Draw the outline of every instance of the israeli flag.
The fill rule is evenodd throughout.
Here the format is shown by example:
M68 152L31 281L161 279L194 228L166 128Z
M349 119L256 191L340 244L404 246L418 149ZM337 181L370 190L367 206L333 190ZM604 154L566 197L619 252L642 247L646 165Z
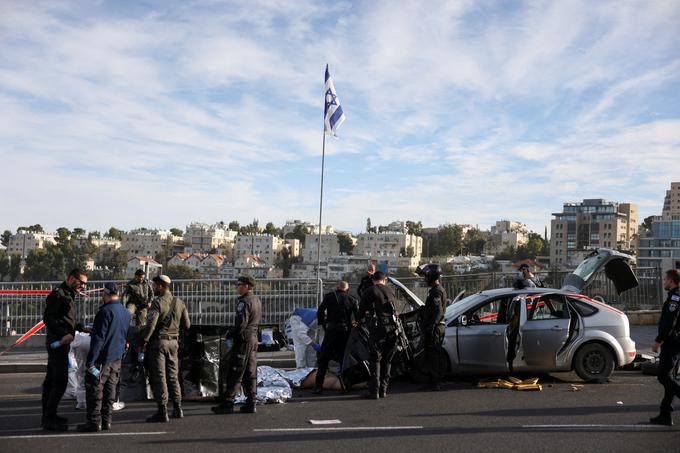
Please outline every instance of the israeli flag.
M327 135L332 135L337 137L336 131L342 124L345 120L345 116L342 109L329 73L328 65L327 64L325 74L325 99L324 122L324 130Z

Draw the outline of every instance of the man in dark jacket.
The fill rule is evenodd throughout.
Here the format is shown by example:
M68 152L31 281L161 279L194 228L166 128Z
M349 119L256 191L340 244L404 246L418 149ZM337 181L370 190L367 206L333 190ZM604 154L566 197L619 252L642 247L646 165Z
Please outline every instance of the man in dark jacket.
M680 398L680 386L675 379L675 372L680 356L680 271L675 268L666 272L664 283L664 289L668 291L667 298L663 305L658 330L658 334L652 347L653 352L660 352L659 357L658 380L664 387L664 396L661 402L660 414L656 417L650 419L651 424L673 426L672 414L673 409L672 404L674 397Z
M447 295L440 282L442 271L440 264L427 264L418 267L415 272L422 277L430 288L423 310L422 325L424 337L425 353L425 362L424 371L428 378L428 382L424 388L437 391L441 389L440 383L442 376L442 372L440 364L442 356L442 345L445 333L444 316L446 308Z
M372 263L368 265L367 274L361 279L360 283L357 288L357 295L361 298L363 294L369 287L373 286L373 276L376 271L376 266Z
M44 429L52 431L68 431L68 420L57 415L57 409L68 384L68 361L69 345L73 341L75 333L75 310L74 303L77 292L84 288L87 281L87 274L82 269L75 269L70 272L66 281L52 291L47 297L43 318L46 328L46 341L48 356L47 371L42 388L42 425Z
M118 289L115 283L106 283L103 290L103 303L95 317L91 333L90 349L85 363L86 369L85 382L87 406L87 423L78 426L78 432L97 432L102 430L110 430L114 402L116 397L121 368L121 360L125 350L127 333L131 319L131 315L122 305L118 296Z
M370 378L367 392L364 397L370 399L386 398L390 376L391 362L397 350L397 323L394 303L395 297L393 291L385 285L387 277L382 271L376 271L373 275L373 285L364 292L360 303L359 312L360 320L365 320L368 325L369 336L368 341Z
M323 391L323 384L330 360L342 361L351 328L356 324L358 317L358 305L355 299L349 295L349 283L342 280L334 292L326 294L317 311L317 319L318 325L324 327L324 336L318 358L318 367L315 384L314 393L320 395Z
M262 306L259 298L251 292L255 284L255 279L249 276L243 276L238 278L236 285L236 289L239 295L236 303L235 326L228 336L228 341L233 341L229 359L229 367L227 373L227 386L225 400L220 404L211 408L215 414L230 414L234 412L234 401L240 384L246 397L246 404L240 409L241 413L256 413L257 379L257 361L258 329L262 315Z

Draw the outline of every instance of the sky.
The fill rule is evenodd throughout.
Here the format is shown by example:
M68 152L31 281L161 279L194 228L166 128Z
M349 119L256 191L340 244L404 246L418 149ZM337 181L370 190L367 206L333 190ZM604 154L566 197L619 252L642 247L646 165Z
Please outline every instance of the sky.
M91 230L182 227L190 222L271 221L280 226L289 218L318 222L324 95L324 70L327 63L346 117L337 137L327 139L323 223L357 233L363 231L369 216L374 226L398 220L421 220L426 227L455 222L487 228L500 219L520 220L539 233L564 203L593 198L638 203L640 218L660 214L665 191L680 175L680 0L634 1L398 1L319 1L315 0L181 1L0 1L0 230L38 223L51 230L61 226Z

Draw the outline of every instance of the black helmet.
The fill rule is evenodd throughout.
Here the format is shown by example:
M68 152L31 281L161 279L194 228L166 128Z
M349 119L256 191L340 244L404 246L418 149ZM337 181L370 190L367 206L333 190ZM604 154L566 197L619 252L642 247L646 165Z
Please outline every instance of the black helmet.
M440 278L443 274L442 269L440 265L436 263L431 263L418 266L415 272L418 275L424 278L427 282L432 282Z

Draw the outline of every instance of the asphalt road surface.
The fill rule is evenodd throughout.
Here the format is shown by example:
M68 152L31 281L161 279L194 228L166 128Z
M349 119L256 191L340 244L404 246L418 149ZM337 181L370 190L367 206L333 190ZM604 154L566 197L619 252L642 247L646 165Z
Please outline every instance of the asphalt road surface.
M442 392L420 392L417 384L397 382L387 400L372 401L359 399L358 393L342 395L331 392L317 398L308 391L298 391L288 404L260 406L254 415L213 415L210 411L211 403L185 403L185 419L163 424L146 424L143 419L155 410L151 402L130 403L124 410L114 413L114 426L112 432L81 434L75 431L75 425L84 421L84 412L74 410L74 401L63 401L61 415L68 416L72 427L68 433L48 433L39 428L40 417L39 386L43 376L39 374L0 374L0 451L4 453L35 451L123 451L176 452L251 451L265 452L384 451L395 452L432 451L493 452L676 452L680 443L680 427L656 427L648 424L648 418L656 413L662 389L654 378L637 372L617 372L608 384L586 385L581 391L573 391L570 383L580 383L573 373L563 373L542 377L543 392L524 392L509 390L476 388L473 381L451 381ZM337 419L342 423L323 427L309 424L310 419Z

